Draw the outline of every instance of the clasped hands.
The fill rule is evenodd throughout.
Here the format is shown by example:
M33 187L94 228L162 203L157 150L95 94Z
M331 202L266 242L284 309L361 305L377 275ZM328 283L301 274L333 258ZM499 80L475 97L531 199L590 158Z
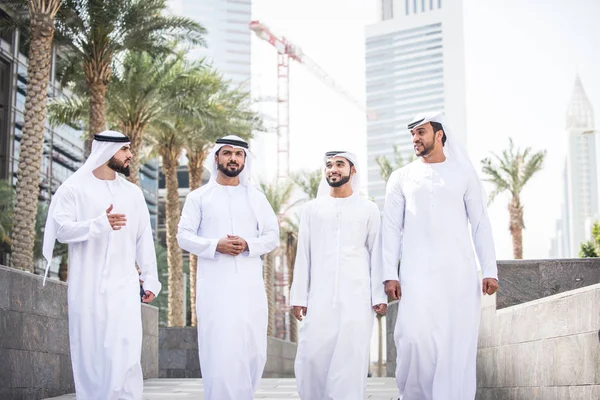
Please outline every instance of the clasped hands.
M226 235L228 237L220 239L217 245L216 251L220 253L229 255L236 256L244 252L249 250L247 242L242 238L238 236Z

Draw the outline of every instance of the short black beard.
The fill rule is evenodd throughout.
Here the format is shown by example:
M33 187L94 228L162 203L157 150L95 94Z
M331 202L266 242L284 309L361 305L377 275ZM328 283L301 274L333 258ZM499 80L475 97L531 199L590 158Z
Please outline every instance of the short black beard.
M233 178L233 177L237 177L243 170L245 166L246 165L241 165L241 167L238 163L238 169L234 171L228 170L226 166L223 164L218 163L217 167L218 167L219 172L220 171L227 176Z
M125 167L123 161L123 163L119 163L113 156L109 161L108 163L108 167L115 171L115 172L120 173L127 177L129 177L130 173L130 169L129 166Z
M418 153L415 151L416 156L419 157L424 157L430 154L433 150L435 146L435 143L432 143L429 147L427 146L423 143L424 150L422 152Z
M327 177L327 183L331 186L329 187L334 187L334 188L343 186L345 184L350 181L350 175L346 176L344 176L340 178L341 179L335 182L330 181L329 177Z

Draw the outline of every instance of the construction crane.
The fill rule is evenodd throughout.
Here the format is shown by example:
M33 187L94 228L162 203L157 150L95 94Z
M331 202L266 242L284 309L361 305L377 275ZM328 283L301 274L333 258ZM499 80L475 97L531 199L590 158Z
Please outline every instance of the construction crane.
M255 20L250 22L249 27L259 38L268 42L277 50L278 58L277 113L277 180L287 179L289 173L289 82L290 76L289 72L290 58L305 67L315 76L354 105L370 119L376 119L375 114L367 109L346 90L333 79L315 62L303 53L300 47L296 46L284 37L276 35L263 23Z

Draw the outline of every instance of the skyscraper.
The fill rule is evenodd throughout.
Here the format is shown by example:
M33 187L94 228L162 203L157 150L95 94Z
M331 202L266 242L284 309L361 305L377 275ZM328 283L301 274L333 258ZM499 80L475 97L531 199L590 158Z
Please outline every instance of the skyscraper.
M366 27L366 81L367 107L375 112L377 118L369 121L367 126L368 186L369 195L382 207L386 187L376 160L380 155L394 159L393 145L398 146L399 153L406 163L414 153L410 136L406 128L407 123L419 112L439 110L445 112L448 122L452 126L454 134L463 135L459 139L466 145L465 84L463 22L463 0L380 0L381 22Z
M593 223L599 217L598 198L598 184L595 131L594 126L593 109L583 87L581 80L578 75L576 79L569 106L566 115L566 130L568 137L568 149L563 181L563 187L564 195L561 219L557 223L557 229L556 236L552 243L551 256L560 258L569 257L577 257L582 242L588 240L591 234L590 230Z
M251 19L252 0L206 0L186 1L180 0L175 3L175 8L178 14L191 18L199 22L208 31L205 37L207 44L206 48L195 49L190 55L194 58L207 57L214 67L224 74L225 78L231 80L234 85L247 84L247 89L250 90L251 68L251 32L248 26Z

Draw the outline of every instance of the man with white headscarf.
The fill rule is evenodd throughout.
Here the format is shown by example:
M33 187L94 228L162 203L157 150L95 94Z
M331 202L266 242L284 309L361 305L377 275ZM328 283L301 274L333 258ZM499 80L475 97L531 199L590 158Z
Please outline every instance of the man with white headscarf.
M362 400L365 394L374 311L382 315L386 313L387 303L380 268L371 268L371 256L380 223L379 208L372 202L359 196L360 178L356 155L348 152L333 151L326 153L323 179L316 199L306 204L302 214L290 301L294 314L299 321L304 319L295 362L295 374L300 397L305 400Z
M386 293L399 301L394 337L397 350L396 379L402 400L473 400L476 392L476 357L482 293L491 295L498 289L496 260L491 227L486 208L487 203L482 186L475 169L461 147L457 137L451 133L441 113L427 113L416 117L408 126L418 159L393 173L388 180L381 232L376 253L377 263L383 267ZM483 272L483 283L479 279L473 244Z
M177 239L182 249L198 256L196 303L199 357L204 386L204 398L208 400L251 400L261 378L266 360L268 309L263 277L261 256L275 249L279 240L279 231L277 218L265 196L250 183L251 161L247 142L237 136L231 135L217 140L214 148L207 159L207 167L211 172L210 181L204 186L193 191L187 196L180 220Z
M142 399L143 379L141 366L142 330L140 299L140 280L143 281L144 294L142 301L150 303L162 288L157 275L156 257L148 209L142 192L139 187L120 177L116 172L128 175L131 156L129 139L119 132L105 131L94 136L91 154L82 167L61 185L52 199L44 231L43 254L48 263L44 278L45 283L55 242L67 243L69 248L68 302L71 357L77 399L104 400ZM136 262L142 272L139 276L136 266Z

